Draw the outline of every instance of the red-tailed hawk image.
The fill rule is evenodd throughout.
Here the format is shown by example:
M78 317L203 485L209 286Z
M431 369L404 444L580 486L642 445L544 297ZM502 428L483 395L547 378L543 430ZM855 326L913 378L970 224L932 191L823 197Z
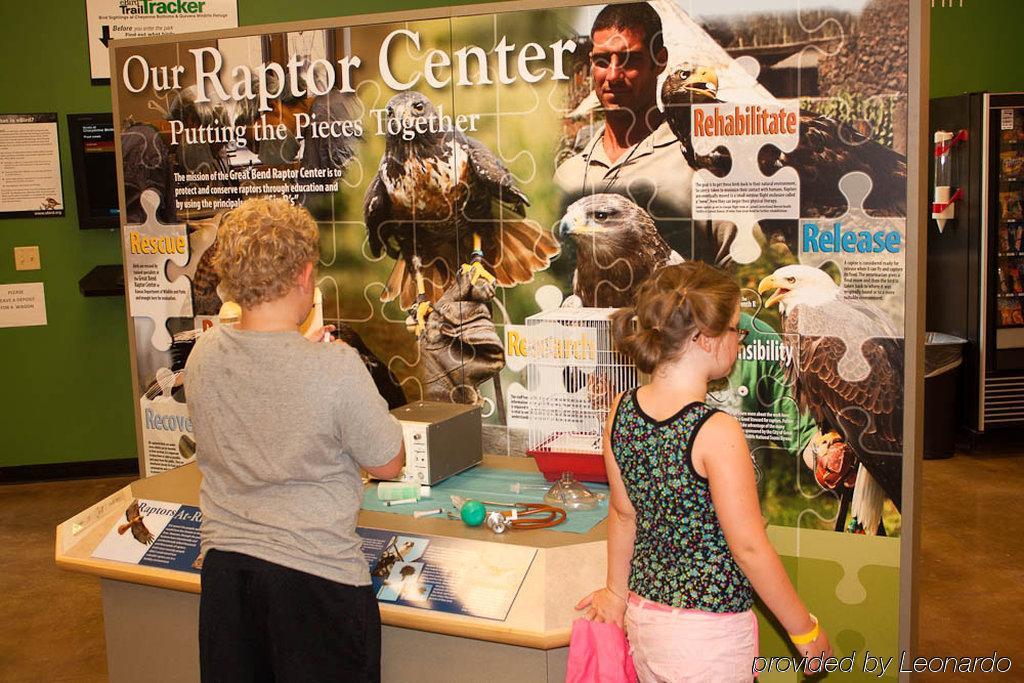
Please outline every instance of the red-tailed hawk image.
M155 538L145 525L139 507L138 500L134 500L126 510L125 515L128 523L118 526L118 534L122 535L130 529L133 537L139 542L145 545L151 544Z
M552 256L558 253L558 245L551 233L524 216L529 201L503 163L485 146L451 126L449 118L440 116L431 102L420 93L408 92L394 96L386 106L387 142L377 172L365 193L364 212L370 250L375 257L384 253L397 261L380 298L386 302L398 297L403 310L416 303L425 306L438 300L461 263L477 277L490 278L489 269L498 285L510 286L532 280L534 272L546 268ZM425 312L418 311L421 323Z

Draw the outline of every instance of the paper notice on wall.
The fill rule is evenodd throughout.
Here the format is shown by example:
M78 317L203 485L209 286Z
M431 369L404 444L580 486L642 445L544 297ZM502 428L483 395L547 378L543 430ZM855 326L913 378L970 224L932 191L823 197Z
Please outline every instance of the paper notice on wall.
M0 285L0 328L30 326L39 326L47 324L45 297L43 283L20 283L14 284Z
M536 554L536 549L521 546L409 534L397 534L382 530L358 528L357 532L362 538L362 550L370 569L374 590L379 602L502 621L506 619Z
M14 114L0 115L0 218L14 218L64 216L64 211L58 138L57 117L55 113L37 114Z
M237 0L86 0L90 72L93 79L110 79L108 45L110 40L135 38L178 33L186 33L238 27Z
M203 515L198 507L176 503L137 498L130 503L92 553L91 557L154 567L197 573L201 570L200 553L200 527Z

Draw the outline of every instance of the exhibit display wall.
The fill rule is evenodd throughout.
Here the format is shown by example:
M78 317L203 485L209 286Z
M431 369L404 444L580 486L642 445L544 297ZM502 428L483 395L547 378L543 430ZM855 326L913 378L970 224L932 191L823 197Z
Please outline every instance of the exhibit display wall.
M803 596L834 630L842 653L897 652L902 536L912 518L913 388L904 371L907 342L919 339L904 298L914 296L918 231L911 229L920 160L915 118L921 98L908 64L919 58L907 0L847 0L807 11L796 0L762 11L712 2L656 0L612 21L647 21L659 40L623 47L622 24L601 24L602 5L483 6L289 23L116 43L111 52L127 298L138 437L144 473L153 474L190 462L197 450L182 386L185 361L198 336L219 323L228 297L213 266L222 221L247 196L283 196L309 210L320 228L320 314L359 354L392 407L422 399L481 405L485 453L534 456L555 475L571 461L579 473L599 477L601 433L614 395L640 383L640 372L614 349L608 330L609 311L630 304L638 285L664 265L697 259L723 268L741 286L741 327L750 334L730 378L711 388L707 402L738 417L747 434L769 532ZM628 52L632 90L610 94L599 85ZM609 159L603 131L644 129L631 149ZM784 649L778 633L766 623L761 644L769 653ZM762 46L797 45L788 57Z
M8 430L0 467L127 458L136 456L132 394L123 301L120 297L83 298L78 291L77 280L96 265L120 262L119 235L107 230L85 231L78 230L65 114L110 111L110 87L90 84L84 2L51 16L42 30L33 5L15 3L4 6L1 30L4 60L20 65L6 74L6 86L0 93L0 109L4 112L57 112L66 212L61 218L13 219L0 222L0 283L44 282L49 322L48 326L0 329L0 357L4 358L0 400ZM965 7L931 8L931 96L941 96L970 91L1020 90L1014 40L991 40L1024 21L1024 5L1013 0L965 1ZM338 9L313 0L279 3L268 0L247 0L238 7L241 25L305 19L378 10L378 4L355 0ZM14 246L40 245L43 269L39 271L15 271L12 253ZM66 400L88 407L87 417L53 422ZM442 5L430 2L394 2L389 6L396 10Z
M607 68L594 56L624 48L598 39L599 5L444 16L444 12L224 31L119 44L112 50L127 299L132 326L139 436L146 475L179 466L197 452L181 381L186 359L198 335L216 323L226 296L213 264L224 217L248 196L283 196L309 210L321 231L317 283L323 294L321 318L356 349L391 407L420 399L481 405L485 453L571 458L601 470L600 438L614 396L639 384L638 371L612 347L608 312L631 303L638 286L664 265L695 259L723 268L741 286L741 325L750 336L730 377L712 388L707 402L738 417L748 437L769 525L900 536L904 409L904 291L907 278L907 153L909 14L904 0L850 0L839 9L724 12L714 3L659 1L643 6L665 46L640 59L631 96L595 96ZM608 159L601 135L611 127L647 129L616 163ZM803 30L796 61L754 47Z

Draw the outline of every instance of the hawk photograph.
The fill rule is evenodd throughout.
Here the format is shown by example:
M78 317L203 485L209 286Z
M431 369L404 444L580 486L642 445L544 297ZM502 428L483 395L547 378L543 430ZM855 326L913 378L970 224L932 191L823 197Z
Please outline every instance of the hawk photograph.
M558 253L558 244L548 230L525 217L530 201L500 159L487 147L453 127L441 125L445 120L427 97L414 91L395 95L386 106L388 133L380 165L365 194L364 213L370 250L375 258L385 253L396 262L381 297L385 302L398 298L403 309L411 309L419 293L431 302L437 301L462 263L478 277L493 278L498 285L507 287L531 281L535 272L546 268L551 258ZM423 293L417 291L417 279L421 280Z

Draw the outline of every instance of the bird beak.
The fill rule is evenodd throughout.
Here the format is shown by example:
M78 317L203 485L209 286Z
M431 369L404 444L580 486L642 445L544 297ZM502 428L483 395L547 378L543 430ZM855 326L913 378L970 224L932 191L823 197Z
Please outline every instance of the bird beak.
M779 302L790 290L784 288L774 277L774 274L766 277L760 282L757 290L759 294L763 294L771 289L775 289L774 293L763 303L766 308L770 307Z
M702 104L715 103L717 100L717 94L709 84L698 84L686 89L693 96L691 101L695 104Z
M696 104L705 103L713 103L717 101L718 81L717 73L709 67L698 67L688 74L683 83L683 89L691 95L692 102Z
M572 233L572 223L567 217L563 217L560 222L558 231L559 237L563 239Z
M579 224L564 217L560 224L559 229L560 235L563 237L598 233L605 231L602 227L588 223Z

